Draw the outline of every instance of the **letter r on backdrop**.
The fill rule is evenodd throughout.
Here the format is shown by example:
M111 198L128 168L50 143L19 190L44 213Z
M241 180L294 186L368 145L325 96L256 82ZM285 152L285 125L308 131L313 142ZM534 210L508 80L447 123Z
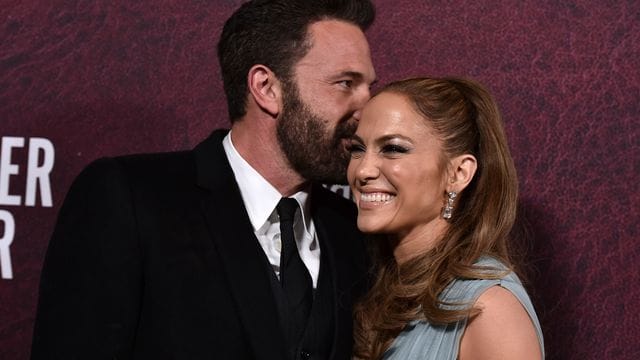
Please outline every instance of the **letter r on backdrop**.
M2 279L12 279L13 276L10 252L9 247L13 241L15 232L15 224L14 219L11 213L5 210L0 210L0 222L4 224L4 233L0 238L0 270Z

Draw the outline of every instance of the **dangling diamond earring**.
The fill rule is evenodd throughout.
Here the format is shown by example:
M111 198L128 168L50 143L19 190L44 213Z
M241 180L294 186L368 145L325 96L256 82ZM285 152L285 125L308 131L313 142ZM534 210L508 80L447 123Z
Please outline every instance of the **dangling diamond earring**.
M452 215L453 208L453 204L457 195L457 192L453 191L447 193L448 199L447 198L447 203L443 209L442 216L443 218L448 220L451 219Z

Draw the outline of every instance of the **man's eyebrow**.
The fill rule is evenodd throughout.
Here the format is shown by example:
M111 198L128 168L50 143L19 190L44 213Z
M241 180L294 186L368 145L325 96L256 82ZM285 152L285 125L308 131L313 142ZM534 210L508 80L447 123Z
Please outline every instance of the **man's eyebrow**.
M364 81L364 76L362 73L355 71L343 71L337 74L336 78L348 77L353 79L357 81ZM369 86L372 86L378 82L378 80L374 79Z
M355 71L341 71L343 72L339 72L336 76L338 78L345 77L349 77L355 79L360 80L364 78L364 76L362 73Z
M336 79L349 78L357 80L361 80L363 78L363 74L360 73L355 71L341 71L332 76L332 78Z

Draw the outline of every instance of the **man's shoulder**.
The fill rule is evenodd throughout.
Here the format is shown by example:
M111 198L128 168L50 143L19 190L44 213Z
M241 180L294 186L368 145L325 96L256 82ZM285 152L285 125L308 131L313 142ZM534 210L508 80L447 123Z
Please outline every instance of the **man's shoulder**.
M330 189L323 185L314 183L312 192L313 196L313 201L319 205L328 207L334 210L345 214L349 216L353 216L358 213L353 201L345 197L344 194L349 194L345 188L344 191L340 193Z
M126 155L113 158L114 161L120 164L128 171L133 172L155 172L170 173L176 171L183 171L194 166L194 154L192 150L179 151L156 153L147 153Z
M354 203L349 199L328 189L321 185L314 185L312 192L312 208L314 219L319 220L322 225L330 228L329 231L336 231L340 233L340 237L348 236L360 238L361 234L356 227L357 210Z
M160 193L175 192L175 189L185 189L195 184L197 174L193 151L178 151L174 152L137 154L112 157L105 157L97 159L85 166L70 186L69 193L85 193L89 192L112 193L125 190L143 193Z
M169 178L176 175L183 176L187 174L191 174L195 175L198 162L206 162L208 166L216 163L215 159L217 154L222 153L222 139L229 130L223 129L219 129L213 131L209 137L204 140L192 150L183 150L163 152L131 154L111 157L105 157L95 160L86 166L82 173L121 173L135 178L140 177L144 178L161 176Z
M168 175L176 172L183 173L194 167L194 159L192 151L177 151L175 152L153 153L146 153L125 155L112 157L103 157L95 160L88 164L82 171L81 176L86 176L124 175L128 177Z

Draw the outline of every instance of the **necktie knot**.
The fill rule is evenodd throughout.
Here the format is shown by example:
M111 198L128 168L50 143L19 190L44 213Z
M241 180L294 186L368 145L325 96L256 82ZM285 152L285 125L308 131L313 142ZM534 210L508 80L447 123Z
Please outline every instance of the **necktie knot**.
M295 214L299 207L298 202L293 198L282 198L279 202L276 208L278 214L281 221L293 221Z

